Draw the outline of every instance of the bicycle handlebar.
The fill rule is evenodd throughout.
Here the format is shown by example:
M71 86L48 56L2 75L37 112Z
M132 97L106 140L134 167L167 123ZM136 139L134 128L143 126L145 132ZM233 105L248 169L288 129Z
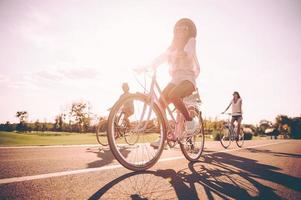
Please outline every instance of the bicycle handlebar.
M155 69L150 66L140 66L138 67L133 69L133 70L135 73L140 74L150 72L154 72L157 70Z
M232 116L232 113L225 113L224 112L220 113L220 114Z

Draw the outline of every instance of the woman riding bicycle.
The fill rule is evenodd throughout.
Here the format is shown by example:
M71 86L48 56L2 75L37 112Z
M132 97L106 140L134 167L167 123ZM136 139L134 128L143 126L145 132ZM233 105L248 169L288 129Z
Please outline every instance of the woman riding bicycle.
M161 96L159 101L164 111L169 103L173 103L176 108L182 113L186 121L185 124L185 129L186 133L190 133L195 131L198 126L198 121L193 118L189 113L183 101L183 98L192 94L196 89L196 79L198 76L200 71L200 67L196 55L196 36L197 32L196 27L192 20L185 18L181 19L175 24L173 32L174 33L172 42L169 48L162 54L155 59L152 64L152 68L156 68L164 62L168 62L169 66L169 73L172 79L164 89ZM153 143L152 146L156 146Z
M243 118L242 117L242 100L239 93L236 90L233 94L233 98L228 106L223 113L225 113L229 108L232 104L232 111L231 116L232 114L231 124L233 128L234 126L234 122L237 121L237 135L241 134L240 133L240 130L241 122Z

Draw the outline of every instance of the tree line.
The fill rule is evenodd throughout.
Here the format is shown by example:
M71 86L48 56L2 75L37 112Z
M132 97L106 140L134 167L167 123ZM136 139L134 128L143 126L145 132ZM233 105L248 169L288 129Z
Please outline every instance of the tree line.
M83 133L92 132L96 132L97 127L97 123L91 123L94 121L98 122L102 121L102 127L100 127L100 131L106 131L106 118L102 118L98 119L97 116L90 112L91 108L90 103L81 101L72 103L70 107L67 112L61 113L56 116L53 123L49 122L40 122L38 119L34 122L28 122L28 111L20 111L16 112L16 117L19 119L19 123L10 123L8 120L5 124L0 124L0 131L10 131L23 132L40 131L73 132ZM286 138L301 138L301 117L289 117L286 115L279 115L275 118L274 123L264 120L260 120L259 125L247 124L243 125L246 132L248 132L255 136L270 135L279 136L277 135L282 135ZM222 128L225 121L216 119L204 119L205 134L210 134L214 135ZM151 124L154 126L156 124Z
M250 133L255 136L259 136L270 135L276 136L283 135L284 138L288 138L301 139L301 117L289 117L286 115L279 115L275 118L274 123L267 120L261 120L258 125L248 124L243 124L244 130L245 132ZM205 134L206 132L209 134L214 134L220 130L225 122L224 120L210 119L204 119Z
M54 123L48 122L40 122L38 119L34 122L28 122L28 111L17 111L15 116L19 119L19 123L10 123L8 120L5 124L0 124L0 131L12 131L23 132L40 131L44 132L45 131L68 132L76 132L80 133L95 132L96 130L96 125L91 122L97 118L91 111L91 105L87 102L80 101L72 103L68 111L67 112L58 114L54 119Z

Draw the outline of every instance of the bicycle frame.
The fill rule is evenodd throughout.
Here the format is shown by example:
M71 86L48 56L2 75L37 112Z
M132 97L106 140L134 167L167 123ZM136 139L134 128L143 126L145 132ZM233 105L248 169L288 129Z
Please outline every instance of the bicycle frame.
M230 118L232 115L230 113L226 113L230 116L229 117L227 120L227 124L223 126L229 129L230 133L230 139L233 140L233 136L236 137L237 135L237 131L234 129L237 128L237 127L238 126L233 124L232 126Z
M144 130L146 128L151 115L151 111L154 104L157 104L162 114L165 121L168 122L167 117L165 114L165 112L161 106L158 96L156 94L155 90L157 90L161 97L162 92L161 88L160 88L158 83L156 80L156 70L154 69L152 80L149 93L148 95L150 99L150 108L147 115L147 119L146 122L142 128ZM181 127L179 126L184 119L182 115L178 111L177 113L177 117L174 116L172 111L168 106L166 99L163 96L163 102L165 103L168 115L172 118L171 119L175 124L175 131L178 136L180 131L181 131ZM138 123L137 128L139 127L146 113L147 104L144 104L142 114ZM198 103L200 103L200 97L197 89L196 89L198 101L197 99L196 103L192 102L188 103L191 104L188 106L198 106ZM167 122L168 127L171 126Z

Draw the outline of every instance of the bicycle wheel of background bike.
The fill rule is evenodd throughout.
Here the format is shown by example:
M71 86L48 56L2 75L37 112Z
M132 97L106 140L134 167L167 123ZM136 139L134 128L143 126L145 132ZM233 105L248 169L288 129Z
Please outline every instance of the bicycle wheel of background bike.
M125 96L116 102L111 111L108 120L108 139L111 151L120 164L129 169L135 171L145 170L153 166L158 160L161 154L162 154L164 142L166 138L166 126L162 115L157 105L150 106L147 96L140 94L130 94ZM134 109L134 113L128 117L128 123L130 124L130 128L124 129L125 133L119 137L115 137L116 128L119 124L114 123L126 105L133 105ZM130 145L125 142L124 136L126 136L129 131L133 135L137 134L139 136L137 142L134 144ZM150 144L159 140L159 148L153 148Z
M198 160L200 157L203 151L204 147L204 132L203 121L201 115L201 113L196 109L195 109L191 112L194 112L194 116L196 116L198 117L200 126L198 130L197 129L197 134L196 134L191 137L185 138L184 141L179 142L181 150L186 159L193 162Z
M96 132L96 136L97 140L100 145L107 146L108 144L107 132L106 131L102 131L104 124L105 126L105 121L100 121L97 127Z
M126 132L125 134L124 132L124 137L127 144L132 145L136 144L139 139L139 134L135 134L134 132Z
M131 127L130 123L126 118L124 113L121 113L117 120L117 121L115 125L116 126L118 127L118 133L120 137L124 137L126 143L130 145L134 145L138 141L139 137L139 134L135 134L134 132L130 131L129 131Z
M220 141L222 145L225 149L229 147L231 143L231 139L230 130L227 128L222 128L220 132Z
M241 148L243 146L244 142L244 133L242 127L240 130L240 133L236 139L236 142L237 146Z

